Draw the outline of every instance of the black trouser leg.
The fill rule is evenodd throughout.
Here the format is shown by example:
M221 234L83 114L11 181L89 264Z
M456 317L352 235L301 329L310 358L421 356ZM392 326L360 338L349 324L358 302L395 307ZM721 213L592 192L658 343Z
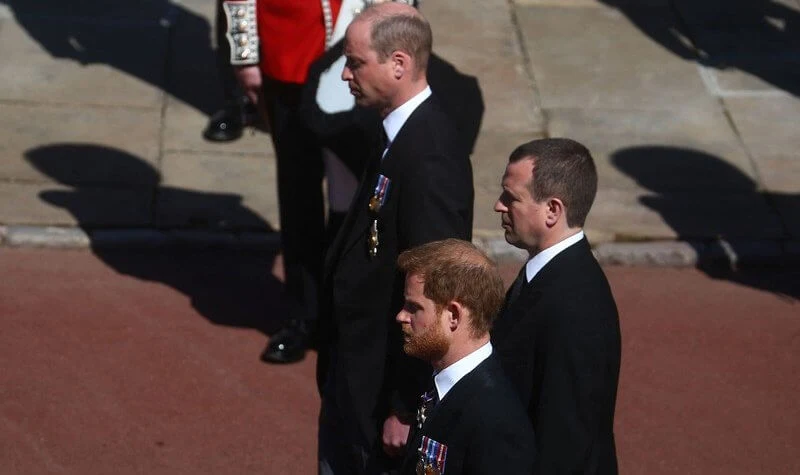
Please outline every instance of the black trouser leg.
M271 130L277 161L278 194L281 235L285 272L285 291L291 306L289 316L291 320L311 321L317 318L318 291L324 255L325 240L324 203L322 191L322 182L324 171L321 150L313 135L307 128L299 110L301 86L265 80L264 92L271 124Z
M224 103L227 104L233 102L241 96L236 78L234 74L232 65L230 63L230 46L225 36L227 29L227 20L222 6L223 0L217 0L217 8L215 18L216 50L216 56L218 72L222 87Z

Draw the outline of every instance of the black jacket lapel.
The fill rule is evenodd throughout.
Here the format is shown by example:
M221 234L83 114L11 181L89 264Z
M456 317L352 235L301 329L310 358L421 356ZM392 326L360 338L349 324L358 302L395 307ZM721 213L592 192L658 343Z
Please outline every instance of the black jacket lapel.
M330 273L333 269L333 265L341 254L349 249L348 240L353 234L360 235L360 233L353 233L354 227L358 225L359 217L359 213L366 213L366 209L371 189L374 184L380 165L380 156L383 150L377 151L381 147L382 141L379 137L374 140L374 151L361 178L359 187L354 197L345 219L332 243L326 255L324 270L326 274ZM382 126L380 132L382 135Z

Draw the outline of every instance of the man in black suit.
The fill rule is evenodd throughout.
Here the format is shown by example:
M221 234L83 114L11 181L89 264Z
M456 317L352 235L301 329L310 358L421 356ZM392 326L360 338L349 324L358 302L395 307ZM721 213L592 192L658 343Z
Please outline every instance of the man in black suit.
M494 263L471 243L454 239L447 239L426 244L404 252L399 257L398 266L405 274L405 305L395 318L401 324L404 336L403 349L407 354L431 363L434 371L433 384L421 398L415 427L411 432L402 473L487 474L530 474L534 468L535 446L533 431L514 389L504 375L499 362L492 353L489 330L502 302L503 284Z
M542 474L561 473L617 474L613 425L620 364L620 333L617 309L605 275L593 256L582 229L596 193L597 175L593 159L586 148L572 139L554 138L533 141L519 146L511 155L502 182L503 191L494 208L501 214L506 241L529 252L530 258L511 288L492 332L492 341L507 373L526 406L536 434L538 452L537 472Z
M344 223L326 256L319 348L318 376L322 400L319 435L320 473L385 473L399 466L420 391L424 388L428 370L425 365L402 354L399 327L392 321L403 302L403 282L394 263L400 252L420 244L449 237L470 239L472 226L473 188L470 162L449 119L432 96L426 80L426 66L431 50L432 36L429 24L413 7L398 3L383 3L366 8L349 26L345 38L346 65L342 74L358 104L378 110L383 120L379 127L383 139L376 147Z

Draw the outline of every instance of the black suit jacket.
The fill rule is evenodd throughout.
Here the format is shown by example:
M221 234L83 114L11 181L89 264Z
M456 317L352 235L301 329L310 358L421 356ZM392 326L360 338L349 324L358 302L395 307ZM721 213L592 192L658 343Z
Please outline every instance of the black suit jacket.
M420 430L413 429L409 437L408 450L401 473L412 475L421 456L418 450L421 445L422 437L426 436L447 446L444 470L445 475L472 474L497 475L529 474L533 471L536 452L533 431L514 389L504 375L498 361L493 354L455 384L445 396L432 410Z
M503 366L526 406L537 437L538 457L537 463L538 473L587 473L608 474L617 472L613 424L620 365L620 333L617 309L605 275L593 256L588 242L585 238L557 255L522 290L516 300L501 311L492 331L492 340Z
M425 386L430 370L429 365L403 355L400 326L394 319L402 306L404 281L395 264L400 252L421 244L450 237L471 239L473 200L473 182L469 157L461 151L455 130L432 95L413 112L398 133L384 158L380 161L381 147L368 166L353 205L326 257L323 294L323 315L318 373L323 398L332 398L346 427L346 441L370 448L377 440L383 422L390 412L413 414L420 391ZM372 219L368 211L368 202L373 193L378 172L391 179L388 198L378 214L379 244L377 257L368 256L367 236Z

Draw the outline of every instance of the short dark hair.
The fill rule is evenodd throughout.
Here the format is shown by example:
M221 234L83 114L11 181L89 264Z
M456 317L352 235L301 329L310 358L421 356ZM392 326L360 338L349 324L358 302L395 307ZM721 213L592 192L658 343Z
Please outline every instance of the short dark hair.
M526 159L533 160L533 177L530 191L535 201L540 202L550 198L558 198L565 204L568 227L583 227L596 195L598 182L597 171L592 157L588 149L576 141L566 138L547 138L530 141L517 147L510 155L509 162L513 163Z
M414 59L417 71L422 72L427 70L428 63L432 50L432 32L429 22L420 14L404 14L380 12L377 4L372 4L361 12L370 22L370 39L372 48L377 54L380 62L386 61L394 51L403 51Z
M487 255L470 242L456 239L447 239L428 243L403 252L398 258L398 268L407 275L414 275L420 277L424 283L423 295L434 302L438 313L450 302L455 300L470 310L471 318L470 326L472 336L478 338L488 333L504 299L504 286L496 265Z

